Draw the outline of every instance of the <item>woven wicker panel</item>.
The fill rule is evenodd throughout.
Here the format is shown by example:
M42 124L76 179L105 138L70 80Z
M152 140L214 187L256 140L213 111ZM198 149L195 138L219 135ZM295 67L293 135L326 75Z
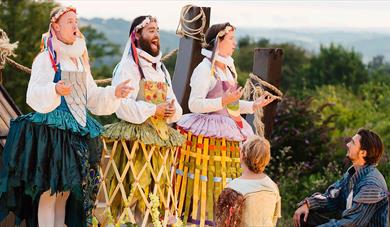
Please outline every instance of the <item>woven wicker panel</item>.
M151 145L145 145L141 141L111 140L103 137L103 148L100 172L102 180L96 203L95 215L103 226L109 223L116 223L127 222L136 223L140 226L145 226L151 223L151 210L152 204L149 195L151 193L158 196L160 202L159 209L162 220L162 225L166 227L170 214L173 215L177 212L175 198L172 186L172 180L174 176L173 166L175 162L175 148L168 148Z
M199 224L199 226L204 226L208 223L213 222L214 216L214 206L222 190L227 185L228 181L238 177L241 171L240 164L239 143L235 141L228 141L224 139L208 138L201 135L197 136L194 135L181 129L181 133L187 137L186 143L182 145L178 152L178 162L176 172L175 193L175 197L178 202L178 214L183 217L183 223L186 224L191 218Z

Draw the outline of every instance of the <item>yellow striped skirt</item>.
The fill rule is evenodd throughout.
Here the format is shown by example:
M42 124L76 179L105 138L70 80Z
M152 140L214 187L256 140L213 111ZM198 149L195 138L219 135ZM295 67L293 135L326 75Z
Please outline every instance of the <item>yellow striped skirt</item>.
M174 182L175 188L175 199L178 203L178 213L182 218L184 224L191 223L202 226L207 225L214 226L214 213L215 205L222 190L231 180L241 175L239 141L230 141L225 139L204 137L200 135L197 136L180 128L180 133L187 137L187 141L179 148L176 159L178 162L176 166L176 182Z

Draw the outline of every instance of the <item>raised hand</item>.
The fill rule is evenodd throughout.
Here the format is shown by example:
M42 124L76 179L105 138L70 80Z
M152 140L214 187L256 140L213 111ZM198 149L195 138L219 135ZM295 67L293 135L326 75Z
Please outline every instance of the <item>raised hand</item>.
M264 93L264 94L259 97L259 98L254 101L253 105L253 109L254 111L258 109L266 106L272 102L276 99L276 97L271 95L268 93Z
M72 90L71 86L65 85L65 82L61 80L57 82L55 86L55 90L57 94L61 96L65 96L70 94Z
M242 86L234 90L230 89L222 96L222 105L225 106L236 101L240 99L243 94Z
M126 98L130 92L134 90L132 87L128 86L128 84L131 80L130 79L125 81L124 81L117 85L115 89L115 96L119 98Z

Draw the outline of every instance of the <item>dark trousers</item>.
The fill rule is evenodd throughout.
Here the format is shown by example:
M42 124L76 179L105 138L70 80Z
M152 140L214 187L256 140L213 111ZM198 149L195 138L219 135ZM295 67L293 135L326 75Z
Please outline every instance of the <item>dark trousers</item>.
M306 222L304 222L304 215L301 216L301 227L313 227L329 222L330 218L326 216L316 212L312 211L310 211Z

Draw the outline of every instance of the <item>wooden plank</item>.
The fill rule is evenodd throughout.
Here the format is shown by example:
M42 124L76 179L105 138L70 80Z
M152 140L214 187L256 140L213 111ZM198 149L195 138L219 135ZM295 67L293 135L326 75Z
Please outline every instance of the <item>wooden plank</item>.
M3 108L7 108L8 112L12 112L16 114L17 115L21 115L22 113L7 91L6 90L4 86L0 84L0 100L4 99L6 102L3 103L5 107Z
M16 116L17 114L17 113L13 107L11 103L9 103L9 100L3 95L5 94L0 93L0 112L3 113L8 113L8 115L12 116Z
M6 119L8 118L4 117L4 118L0 116L0 136L6 136L8 132L9 128L9 121L8 123Z
M21 112L3 86L3 85L0 84L0 137L1 135L0 142L0 147L4 147L5 143L5 139L3 137L8 135L10 124L10 119L14 119L20 115L21 115Z
M189 97L190 93L190 80L193 71L198 64L202 61L203 57L201 54L201 50L202 46L200 41L192 38L184 37L180 39L179 49L175 66L175 69L172 83L173 89L178 101L183 109L183 114L189 113L188 102ZM200 10L200 6L191 8L186 16L186 19L191 19L198 15ZM210 7L201 7L206 15L206 24L203 32L205 33L209 27L210 15ZM189 25L190 27L195 28L199 28L201 24L201 20L197 20Z
M274 86L279 88L281 83L282 77L281 70L282 72L282 64L283 50L279 48L256 48L254 51L254 56L253 73ZM277 102L273 102L264 108L264 115L263 120L265 128L264 129L265 138L269 139L271 135L272 131L273 123L276 113ZM247 115L246 120L253 126L253 122L254 118L253 115Z

